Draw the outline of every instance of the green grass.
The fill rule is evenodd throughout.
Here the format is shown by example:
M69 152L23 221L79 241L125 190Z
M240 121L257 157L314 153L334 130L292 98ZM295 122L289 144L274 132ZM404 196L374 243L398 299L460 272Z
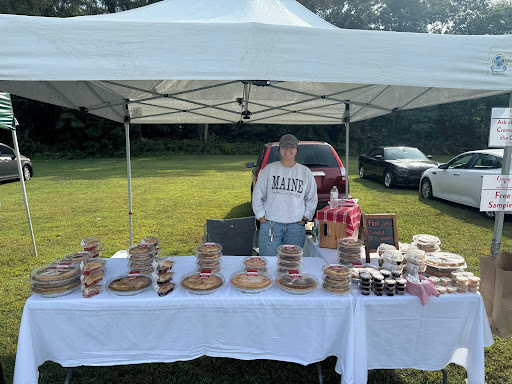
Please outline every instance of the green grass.
M87 236L98 236L103 242L104 256L108 257L129 245L126 163L119 159L106 160L34 161L35 177L26 184L39 257L32 257L31 243L19 182L3 184L0 189L0 326L3 331L0 341L0 358L6 383L12 382L19 325L24 303L29 294L28 276L31 270L79 249L80 240ZM244 156L175 156L139 158L132 161L133 221L134 242L146 235L154 235L160 237L163 255L192 255L195 244L201 241L206 218L227 218L251 215L250 194L251 172L245 168L245 161L254 161L254 155ZM437 200L429 201L419 197L417 190L404 188L386 190L381 183L357 178L357 158L350 161L351 194L360 201L363 213L382 213L393 212L397 214L399 241L410 242L414 234L427 233L441 237L443 250L459 253L466 258L469 270L478 274L478 257L489 253L494 223L485 219L478 210ZM291 383L316 381L316 365L304 367L289 363L262 360L246 361L203 357L192 362L179 362L171 364L151 364L110 367L81 367L76 369L72 379L72 383L152 383L156 381L174 383ZM487 383L512 383L512 340L495 338L495 344L485 350ZM410 370L380 370L369 372L369 383L441 383L442 373ZM40 383L55 383L64 380L66 369L48 361L40 369ZM324 383L338 383L340 377L334 373L335 358L330 358L323 362ZM452 364L447 368L449 383L464 383L465 369ZM503 230L502 249L512 250L512 220L507 216Z

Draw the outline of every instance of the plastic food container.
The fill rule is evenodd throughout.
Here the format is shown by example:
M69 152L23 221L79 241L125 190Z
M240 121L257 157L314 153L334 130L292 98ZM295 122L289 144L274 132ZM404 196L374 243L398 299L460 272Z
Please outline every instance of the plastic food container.
M101 284L104 278L105 274L104 270L103 269L99 269L90 274L86 275L81 275L80 278L81 284L87 287L94 285Z
M440 285L436 285L435 287L439 294L445 294L447 292L447 288L444 286Z
M244 266L244 268L249 269L266 270L266 267L268 262L266 258L265 257L257 256L249 256L244 258L242 262Z
M295 294L305 294L313 292L317 289L318 285L318 279L313 275L306 273L296 273L292 271L286 273L282 273L275 277L275 281L276 285L282 290L288 293Z
M65 262L76 263L80 264L84 259L92 257L92 253L89 251L78 251L80 252L71 253L65 256L62 260L62 262Z
M63 296L71 293L77 290L80 285L80 279L75 277L72 281L68 282L68 284L55 286L51 284L45 284L35 283L31 284L31 291L41 297L48 298L53 298Z
M436 276L429 276L428 278L434 285L435 286L440 284L440 278Z
M85 286L82 282L81 287L81 292L84 298L90 298L97 295L102 292L104 288L102 284L98 284L87 286Z
M153 287L157 294L161 297L165 296L170 293L174 290L176 285L171 281L161 284L153 283Z
M221 252L223 247L219 243L213 242L205 242L200 244L195 247L196 252L196 256L199 258L207 259L208 258L217 258L223 255L222 254Z
M323 280L322 285L323 288L330 293L336 295L342 295L350 292L351 290L351 284L339 285L334 285L330 283L327 281Z
M30 282L36 284L50 284L56 287L65 285L75 280L79 281L80 270L78 264L59 262L54 262L48 265L40 267L32 271L30 275Z
M377 248L377 252L379 256L383 254L385 252L389 250L396 250L396 247L393 245L388 244L384 243L381 243Z
M155 246L156 247L158 247L159 243L159 239L158 237L150 236L146 236L141 239L141 244L151 244Z
M117 295L123 296L127 296L136 295L142 293L152 285L153 281L149 276L135 272L130 272L130 273L121 275L110 279L106 282L107 290Z
M102 269L105 273L106 269L106 262L104 259L98 258L88 258L81 261L80 265L80 269L83 275L88 275L93 272Z
M351 278L351 268L344 265L338 264L327 264L323 266L322 267L322 271L324 274L333 278L341 279L345 280Z
M249 269L247 270L237 271L230 276L230 283L239 291L243 293L257 293L264 292L272 286L272 279L267 273L259 271L255 269Z
M218 272L212 272L208 270L203 270L201 271L195 271L187 273L183 276L180 282L181 287L187 291L194 294L210 294L215 292L219 289L224 285L225 280L222 274Z
M159 285L166 283L171 282L175 274L175 272L171 271L167 271L167 272L159 274L160 273L153 272L152 276L154 281Z
M101 245L101 241L96 237L86 237L81 240L80 244L84 251L91 251L99 249Z
M277 247L278 256L282 256L287 257L289 259L293 257L302 257L303 253L303 248L297 245L289 244L283 244Z
M129 259L133 261L144 261L153 260L155 256L155 246L151 244L137 244L132 246L127 250Z

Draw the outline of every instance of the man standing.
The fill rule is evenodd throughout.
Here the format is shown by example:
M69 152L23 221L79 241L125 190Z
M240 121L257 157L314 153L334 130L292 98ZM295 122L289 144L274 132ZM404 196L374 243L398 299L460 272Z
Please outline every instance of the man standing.
M278 245L287 244L293 244L303 247L305 240L305 225L307 221L313 218L318 200L316 182L309 168L295 162L295 158L298 151L298 139L290 134L285 134L279 141L280 162L275 162L268 165L261 171L254 189L252 199L252 207L256 217L260 221L259 244L259 252L261 256L276 256Z

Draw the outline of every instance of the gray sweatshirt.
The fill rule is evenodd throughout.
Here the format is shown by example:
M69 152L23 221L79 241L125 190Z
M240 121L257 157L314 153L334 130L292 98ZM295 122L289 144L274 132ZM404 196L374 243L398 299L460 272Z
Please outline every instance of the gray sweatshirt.
M316 182L309 168L298 163L289 168L282 165L280 161L267 165L260 173L252 196L252 207L257 220L264 216L267 220L282 223L288 223L299 222L305 217L312 219L318 202Z

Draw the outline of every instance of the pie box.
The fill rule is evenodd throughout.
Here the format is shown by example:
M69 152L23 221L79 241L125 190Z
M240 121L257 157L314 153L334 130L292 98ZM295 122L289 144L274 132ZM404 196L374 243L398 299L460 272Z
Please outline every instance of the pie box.
M272 285L272 279L269 274L260 270L252 269L243 270L234 272L230 277L230 281L231 285L239 291L243 293L248 293L250 294L263 292L269 289ZM234 280L239 276L246 281L240 281ZM263 282L261 282L263 276L265 277Z
M101 245L101 241L98 238L94 237L86 237L81 240L80 244L84 251L91 251L99 249Z
M80 264L84 259L91 258L93 254L89 251L78 251L80 252L71 253L65 256L62 260L62 262L68 262Z
M83 283L81 283L80 288L81 288L81 292L84 298L90 298L97 295L103 291L104 289L103 285L101 283L88 286L87 286Z
M282 244L277 247L278 256L282 256L290 258L291 257L302 257L303 253L303 248L297 245L291 244Z
M80 272L78 264L68 263L64 263L60 261L56 261L51 263L48 265L37 268L32 271L30 275L30 283L33 284L41 284L39 285L48 284L57 287L66 285L70 283L74 280L79 280Z
M120 296L130 296L139 294L147 290L153 283L152 278L147 275L136 272L132 272L113 277L107 280L106 285L108 291ZM141 287L137 288L135 286L130 289L116 289L111 287L112 283L120 279L126 279L127 282L133 279L134 284L138 280L143 281L144 284Z
M295 270L296 271L291 270L285 273L279 273L275 278L275 284L282 290L288 293L295 294L305 294L313 292L316 290L319 284L318 279L314 275Z
M83 275L87 275L99 269L103 269L105 272L106 268L106 262L104 259L98 258L88 258L81 261L80 265L80 269Z
M213 293L220 289L224 285L225 281L224 276L219 272L215 272L208 270L202 269L204 270L189 272L183 275L180 281L180 286L185 290L193 294L197 294L201 295ZM204 285L201 289L198 285L195 289L187 282L188 278L194 277L192 276L196 276L195 279L205 279L202 281L206 283ZM219 278L211 281L216 281L221 280L221 284L214 284L209 287L207 283L212 276ZM183 284L185 280L185 285Z
M265 257L259 256L247 256L249 257L244 257L242 261L245 270L246 269L254 269L264 271L266 271L266 267L268 263L268 261Z
M136 260L142 261L151 259L151 261L154 259L156 251L155 250L155 246L151 244L137 244L128 248L127 252L130 259L135 261Z

